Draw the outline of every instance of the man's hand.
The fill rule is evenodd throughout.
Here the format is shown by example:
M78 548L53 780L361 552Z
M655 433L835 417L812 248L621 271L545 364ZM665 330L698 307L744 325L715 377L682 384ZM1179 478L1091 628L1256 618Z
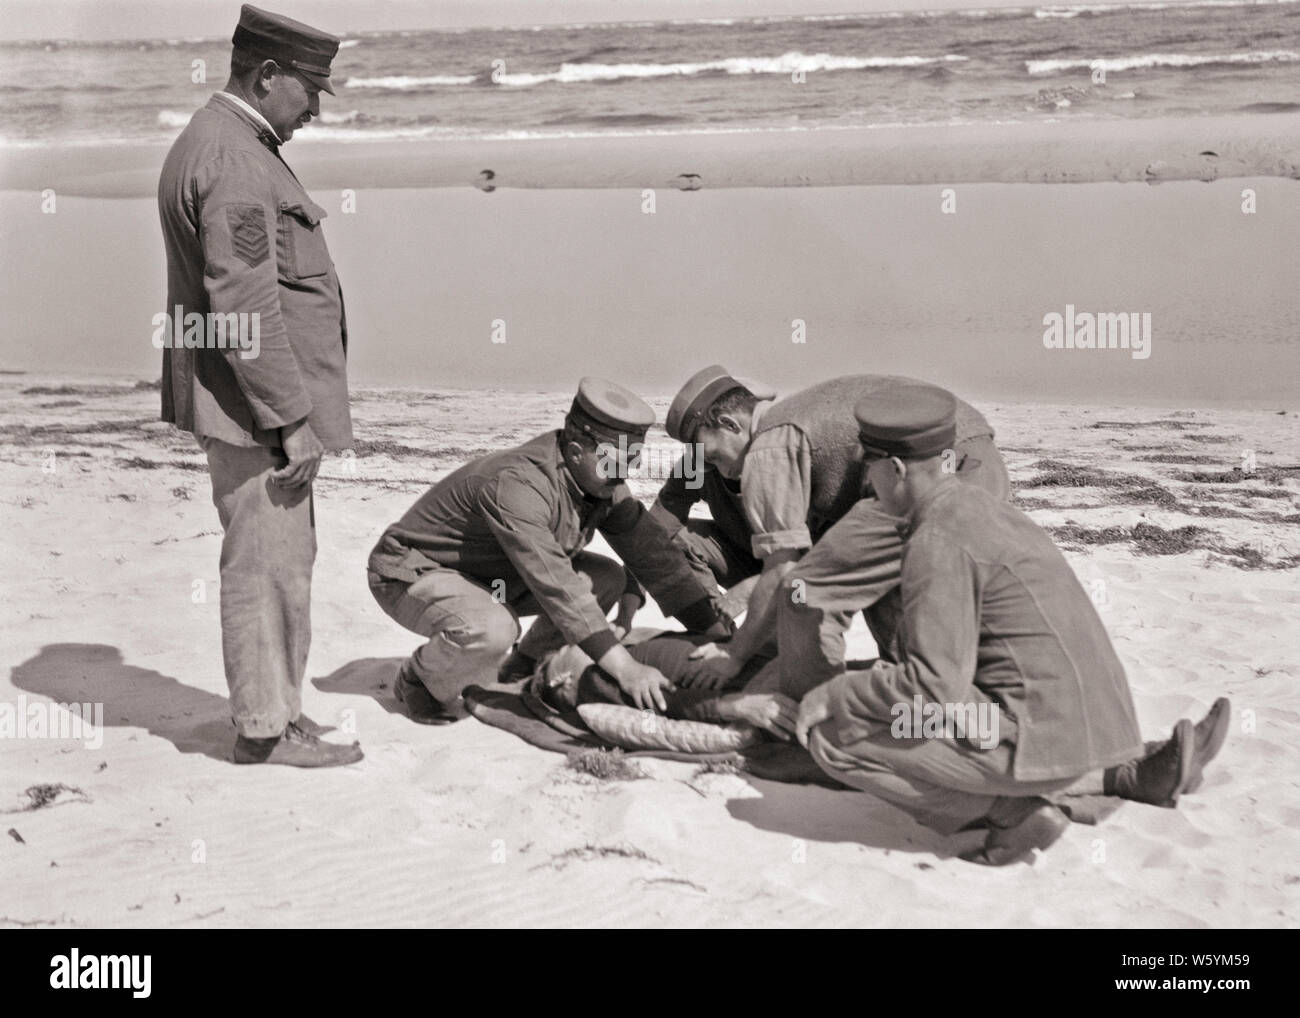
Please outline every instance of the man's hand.
M807 748L809 731L814 727L830 718L830 682L826 682L807 693L800 703L794 731L795 736L803 747Z
M305 418L294 424L285 426L280 429L282 448L289 461L287 465L272 472L271 479L276 485L287 488L297 488L310 485L318 473L324 449Z
M726 698L728 702L720 705L726 715L764 729L782 740L790 741L794 735L799 706L794 700L782 694L740 693L733 698Z
M656 668L633 661L629 665L625 666L616 680L621 690L631 697L638 709L656 709L661 713L666 712L666 701L662 690L673 687L671 681Z
M701 662L701 667L693 674L682 680L682 686L686 688L715 689L720 688L737 675L743 666L743 662L733 659L727 647L711 642L695 648L689 655L689 660Z

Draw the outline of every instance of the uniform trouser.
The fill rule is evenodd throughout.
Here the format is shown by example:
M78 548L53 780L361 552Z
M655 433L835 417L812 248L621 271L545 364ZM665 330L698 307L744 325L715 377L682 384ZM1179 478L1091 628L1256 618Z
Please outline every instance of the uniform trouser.
M900 577L903 541L897 529L902 520L886 512L875 498L865 498L854 505L845 516L824 533L784 579L777 598L777 626L782 692L796 700L843 670L845 662L844 635L856 610L862 610L883 659L896 660L896 640L902 612ZM1009 496L1010 484L1004 463L991 438L981 437L957 444L957 477L967 483L974 483L1001 500Z
M924 825L944 834L951 834L987 816L1002 799L1052 795L1075 783L1080 776L1039 780L1019 780L1011 776L1015 745L1005 741L990 750L976 749L950 739L900 739L891 734L891 721L886 719L868 736L842 746L838 739L838 725L834 720L822 723L811 731L808 745L814 759L827 774L845 784L871 794L902 809Z
M369 574L370 589L383 611L405 628L429 639L407 660L411 671L440 703L448 704L470 685L494 683L503 659L520 635L519 615L538 616L519 644L519 651L535 658L564 645L564 636L528 593L508 604L497 600L486 585L451 568L434 568L410 584ZM608 558L584 550L570 560L578 574L585 578L602 609L608 612L626 588L626 574L622 566Z
M751 554L748 549L738 547L718 524L712 520L689 519L684 526L682 541L690 565L700 578L706 589L711 589L715 584L725 589L731 588L762 571L762 562Z
M311 637L310 594L316 539L311 488L285 489L271 483L270 473L288 463L281 450L264 447L242 447L205 437L199 439L207 455L214 501L224 533L220 565L220 608L224 665L236 728L247 738L267 738L279 735L301 713L301 692Z

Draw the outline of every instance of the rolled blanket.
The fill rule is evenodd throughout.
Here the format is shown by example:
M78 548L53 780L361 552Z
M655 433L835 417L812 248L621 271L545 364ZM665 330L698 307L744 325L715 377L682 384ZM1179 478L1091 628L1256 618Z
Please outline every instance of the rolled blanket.
M603 739L626 750L662 750L702 754L723 753L742 749L762 741L760 731L752 725L736 723L723 725L672 719L627 706L597 703L578 704L577 711L590 729Z

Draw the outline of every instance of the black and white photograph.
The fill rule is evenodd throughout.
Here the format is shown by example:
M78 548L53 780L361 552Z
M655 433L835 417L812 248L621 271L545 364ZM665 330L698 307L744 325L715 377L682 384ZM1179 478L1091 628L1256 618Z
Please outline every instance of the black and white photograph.
M1268 0L1040 4L955 0L0 0L0 602L0 924L28 942L77 931L431 929L1295 930L1300 912L1300 1ZM1220 936L1213 956L1117 949L1104 990L1250 991L1249 956ZM64 937L28 982L149 997L150 974Z

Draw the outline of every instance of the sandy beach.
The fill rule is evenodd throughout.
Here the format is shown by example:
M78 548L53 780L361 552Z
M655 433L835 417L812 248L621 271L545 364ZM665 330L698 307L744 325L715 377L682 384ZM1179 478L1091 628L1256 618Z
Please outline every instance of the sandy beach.
M945 840L868 796L707 772L691 764L642 760L640 780L602 782L473 718L446 730L418 727L404 718L388 689L395 667L416 641L380 613L364 587L364 557L377 535L431 481L474 454L550 428L568 401L563 393L510 394L508 414L484 411L507 398L500 392L360 389L353 394L359 441L354 458L330 457L317 484L319 550L305 709L320 722L355 731L368 755L361 765L316 774L233 767L217 613L218 530L202 459L191 439L156 421L157 391L109 380L7 375L0 384L4 437L0 514L9 558L0 700L103 702L102 747L52 740L0 740L1 926L569 925L740 926L1294 926L1300 922L1300 713L1296 706L1300 541L1299 408L1170 410L983 403L1011 466L1020 504L1055 533L1097 601L1129 675L1145 736L1162 737L1180 716L1199 716L1219 694L1234 699L1233 733L1201 789L1172 811L1128 803L1097 827L1075 825L1037 865L990 873L954 858L974 834ZM870 656L871 640L859 621L851 635L851 656ZM1256 452L1255 476L1231 475L1245 448Z
M361 764L317 771L235 766L219 617L221 536L205 460L193 438L160 421L158 314L170 310L157 189L167 143L220 85L230 58L226 16L202 38L126 38L157 27L83 24L85 39L24 38L9 47L0 153L0 542L8 568L0 602L0 928L343 927L1090 927L1206 929L1300 927L1300 306L1296 288L1300 115L1291 9L1218 9L967 11L946 15L369 32L365 8L336 56L336 89L281 154L319 208L345 306L354 449L327 457L314 489L317 545L304 711L366 751ZM1017 504L1052 534L1093 599L1126 669L1145 739L1230 697L1232 732L1201 786L1174 810L1126 803L1095 825L1075 824L1034 864L991 870L959 860L983 834L943 837L860 792L778 783L726 768L640 757L606 778L473 718L445 728L415 725L392 694L397 667L419 642L379 610L364 578L369 549L427 486L465 462L557 428L582 376L611 378L647 398L658 414L648 465L673 463L663 416L677 387L713 361L786 394L841 374L901 374L946 386L987 415L1011 471ZM1049 341L1050 321L1132 321L1133 344L1066 349ZM93 730L58 738L3 728L6 709L69 720L65 704L103 709ZM849 634L849 659L869 660L876 649L860 617ZM631 490L648 505L663 478L640 476ZM673 628L650 602L636 624Z

